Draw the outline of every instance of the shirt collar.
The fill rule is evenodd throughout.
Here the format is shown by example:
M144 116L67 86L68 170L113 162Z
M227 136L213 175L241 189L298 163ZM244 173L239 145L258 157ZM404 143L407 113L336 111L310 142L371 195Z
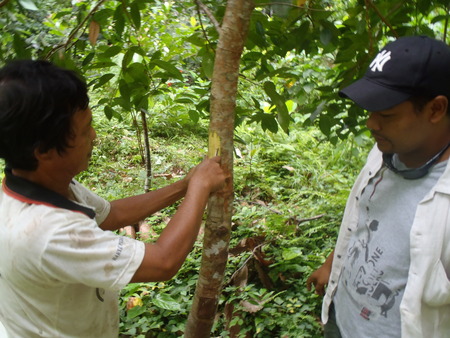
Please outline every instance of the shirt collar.
M13 175L11 169L7 168L5 170L5 177L3 181L3 191L8 195L16 199L26 203L46 205L51 207L60 208L76 212L81 212L93 220L95 217L95 212L93 209L83 206L72 201L57 193L25 179Z

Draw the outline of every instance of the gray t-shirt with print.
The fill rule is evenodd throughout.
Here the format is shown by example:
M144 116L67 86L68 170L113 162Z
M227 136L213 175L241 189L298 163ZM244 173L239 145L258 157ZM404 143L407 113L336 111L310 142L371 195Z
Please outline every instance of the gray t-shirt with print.
M414 180L407 180L384 167L370 181L359 197L359 220L357 229L349 242L346 260L333 301L335 303L337 323L343 337L401 337L400 313L399 308L406 284L410 262L409 250L410 246L409 236L415 213L418 204L436 183L446 168L446 161L432 167L429 173L422 178ZM402 169L401 164L397 163L396 167Z

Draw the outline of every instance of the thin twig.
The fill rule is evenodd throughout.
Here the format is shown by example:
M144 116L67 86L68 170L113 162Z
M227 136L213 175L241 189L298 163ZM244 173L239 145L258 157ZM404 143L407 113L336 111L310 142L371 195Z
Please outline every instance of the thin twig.
M287 6L295 8L303 9L307 9L308 11L325 12L331 12L328 10L324 9L320 9L307 7L303 5L301 6L290 3L280 2L270 2L266 3L261 3L256 6L261 7L276 5Z
M269 241L262 243L254 247L251 253L251 254L244 262L233 274L229 279L227 283L224 284L227 285L231 283L237 273L245 267L251 258L256 257L255 251L265 245L270 243L271 242L275 241L273 240L269 240Z
M9 1L10 0L4 0L0 2L0 8L7 5Z
M396 38L400 37L399 36L399 35L393 27L388 21L381 13L378 9L373 3L372 0L366 0L366 5L370 6L375 12L382 22L386 24L393 33Z
M201 0L195 0L195 2L200 9L205 13L212 23L219 34L220 34L221 30L221 27L219 23L207 6L200 1ZM203 29L203 24L202 27Z
M447 13L444 25L444 31L443 38L443 42L446 43L447 32L449 23L450 6L450 3L449 6L445 9Z

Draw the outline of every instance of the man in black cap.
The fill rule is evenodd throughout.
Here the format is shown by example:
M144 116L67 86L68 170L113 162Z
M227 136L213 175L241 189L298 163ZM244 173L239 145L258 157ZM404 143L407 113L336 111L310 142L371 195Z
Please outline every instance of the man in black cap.
M448 108L450 95L450 48L443 43L427 36L402 37L386 45L371 63L364 77L341 91L339 95L350 99L370 113L366 124L377 142L350 193L335 249L323 265L310 276L307 282L308 289L313 284L317 293L325 294L322 311L322 320L325 324L325 337L448 337L450 333L450 217L450 168L447 164L450 153L450 113Z

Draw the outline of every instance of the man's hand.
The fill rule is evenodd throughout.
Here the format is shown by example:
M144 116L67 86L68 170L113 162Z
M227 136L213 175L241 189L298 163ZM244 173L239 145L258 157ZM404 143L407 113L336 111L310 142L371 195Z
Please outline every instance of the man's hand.
M325 287L328 283L330 277L333 260L334 254L334 249L328 257L322 266L313 272L307 280L306 285L308 290L311 291L311 285L314 285L316 293L323 296L325 293Z
M225 181L228 177L224 172L220 166L220 157L214 157L212 158L203 160L203 161L189 172L185 179L188 181L188 185L194 187L200 188L204 187L206 189L210 192L214 192L219 190L223 188L225 184Z
M307 280L307 283L306 281L308 291L312 290L311 289L311 285L314 285L316 293L323 296L325 293L325 286L327 285L329 278L330 274L330 270L328 270L323 264L320 268L313 272Z
M223 188L226 180L230 176L225 174L219 163L221 158L215 157L210 159L206 159L190 171L182 183L185 188L187 184L187 190L184 198L174 215L155 243L146 243L145 256L140 266L131 280L133 282L147 282L167 280L173 277L177 272L185 260L193 245L198 235L200 226L202 222L203 214L211 192L217 191Z

